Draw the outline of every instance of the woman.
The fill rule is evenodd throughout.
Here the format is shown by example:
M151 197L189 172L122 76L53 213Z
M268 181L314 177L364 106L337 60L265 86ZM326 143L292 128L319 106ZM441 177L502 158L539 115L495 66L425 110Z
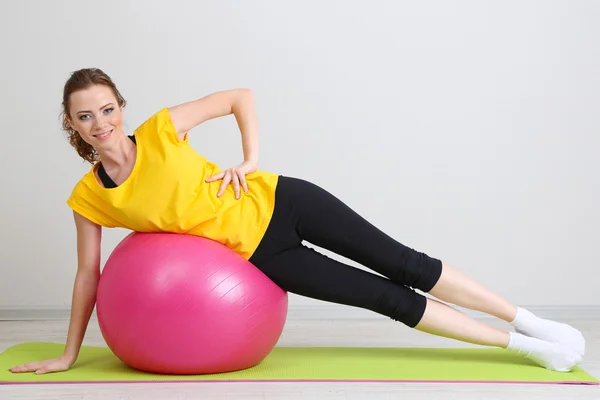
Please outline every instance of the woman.
M89 172L78 182L67 202L73 210L77 234L78 268L74 285L70 325L64 354L57 358L13 367L11 371L44 373L68 370L75 362L93 309L100 272L101 227L122 227L141 232L166 231L204 236L221 242L250 261L284 290L313 298L372 310L421 331L479 345L499 347L523 356L550 370L568 371L583 360L585 341L581 333L568 325L540 318L525 309L518 307L441 261L407 247L380 231L334 196L310 182L258 170L259 143L257 118L250 90L231 90L220 92L155 113L130 136L125 135L122 124L125 101L111 79L100 69L83 69L73 73L65 85L63 96L64 128L78 154L93 165ZM240 165L223 171L189 147L187 132L205 121L233 113L241 131L244 159ZM444 301L501 318L514 326L516 332L503 332L479 322L440 302L417 293L414 288ZM303 241L328 249L378 272L381 276L335 261L305 246Z

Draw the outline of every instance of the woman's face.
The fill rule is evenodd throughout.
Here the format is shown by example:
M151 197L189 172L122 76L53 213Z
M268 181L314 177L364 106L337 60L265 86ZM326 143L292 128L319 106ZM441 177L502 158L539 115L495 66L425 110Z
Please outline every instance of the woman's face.
M123 118L123 113L113 92L108 86L100 85L91 86L93 87L71 93L70 99L69 122L72 128L78 132L83 140L98 150L108 149L123 132L122 126Z

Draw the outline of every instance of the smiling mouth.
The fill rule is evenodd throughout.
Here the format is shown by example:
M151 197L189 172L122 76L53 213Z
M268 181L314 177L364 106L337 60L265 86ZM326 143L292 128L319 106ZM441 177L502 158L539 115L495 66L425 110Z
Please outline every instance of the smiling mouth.
M95 135L93 136L96 138L101 139L105 139L109 137L113 131L114 130L110 130L110 131L103 133Z

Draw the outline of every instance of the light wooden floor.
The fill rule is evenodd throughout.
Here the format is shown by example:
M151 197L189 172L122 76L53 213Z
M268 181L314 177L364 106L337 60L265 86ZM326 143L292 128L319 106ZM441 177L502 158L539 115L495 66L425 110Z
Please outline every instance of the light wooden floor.
M158 384L37 385L25 386L0 386L0 399L65 399L105 400L120 399L204 399L418 399L547 399L600 399L600 386L521 385L459 384L423 384L379 383L360 384L338 383L162 383ZM461 343L428 335L409 329L398 323L383 318L372 320L289 320L278 344L289 346L323 345L328 346L362 346L469 347ZM12 345L27 341L48 341L64 343L67 321L13 321L0 323L0 352ZM587 355L582 367L596 377L600 377L600 320L571 320L565 321L584 331L587 341ZM92 321L84 345L104 345L96 321ZM493 320L484 321L505 330L510 329L504 322Z

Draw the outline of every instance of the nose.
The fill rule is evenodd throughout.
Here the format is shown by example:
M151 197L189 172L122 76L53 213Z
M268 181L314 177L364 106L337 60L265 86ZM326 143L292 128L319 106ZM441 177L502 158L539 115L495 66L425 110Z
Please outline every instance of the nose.
M107 126L107 121L105 117L103 116L99 116L94 119L95 123L94 124L94 129L98 131L100 131Z

